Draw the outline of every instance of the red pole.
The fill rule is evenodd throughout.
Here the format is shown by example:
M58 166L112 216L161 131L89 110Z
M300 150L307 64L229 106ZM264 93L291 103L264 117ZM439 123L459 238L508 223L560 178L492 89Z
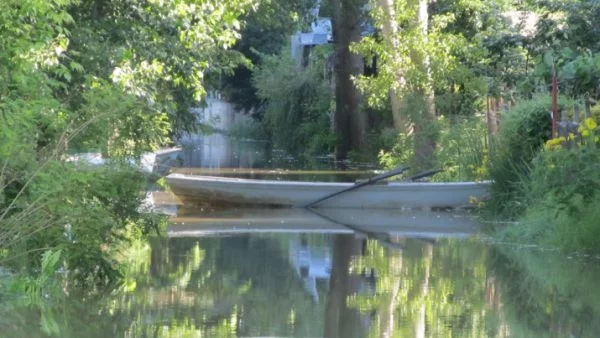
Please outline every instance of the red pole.
M552 90L552 138L556 138L557 136L557 122L559 117L558 114L558 86L556 74L555 66L553 63L552 72L552 87L551 92Z

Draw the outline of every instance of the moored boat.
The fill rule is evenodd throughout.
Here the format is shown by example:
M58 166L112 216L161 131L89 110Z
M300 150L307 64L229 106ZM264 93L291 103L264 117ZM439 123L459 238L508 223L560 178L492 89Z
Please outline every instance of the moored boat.
M292 207L301 207L327 196L352 187L354 183L284 181L280 180L264 180L208 176L189 175L173 173L165 178L173 192L186 203L193 202L205 202L213 204ZM382 182L366 185L322 201L313 206L319 208L399 209L457 208L470 206L473 199L479 200L485 199L488 194L490 182L402 182Z

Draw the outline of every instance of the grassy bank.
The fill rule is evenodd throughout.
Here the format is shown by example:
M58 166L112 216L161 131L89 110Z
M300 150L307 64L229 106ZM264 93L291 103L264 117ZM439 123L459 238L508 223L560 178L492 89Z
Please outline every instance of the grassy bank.
M491 198L483 212L489 219L514 220L519 221L509 226L498 226L495 234L503 240L521 243L534 243L546 247L556 248L567 251L600 252L600 224L597 220L600 216L600 172L598 168L600 161L600 150L598 143L597 125L594 118L588 118L579 125L578 133L550 140L548 111L550 107L550 99L541 98L525 102L515 107L504 119L491 161L490 168L491 177L494 181Z

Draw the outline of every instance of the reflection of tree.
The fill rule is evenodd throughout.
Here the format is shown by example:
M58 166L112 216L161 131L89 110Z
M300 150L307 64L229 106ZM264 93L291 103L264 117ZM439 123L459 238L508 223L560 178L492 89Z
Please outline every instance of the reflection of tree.
M122 291L106 294L96 290L67 300L50 298L37 307L0 298L0 337L104 337L108 336L159 337L300 336L357 337L500 337L596 337L600 329L600 290L596 287L600 276L600 267L597 261L588 262L543 252L491 250L481 243L453 240L426 241L411 239L396 239L401 250L385 247L376 241L363 241L347 235L334 237L333 263L329 288L323 283L316 288L325 302L316 304L289 261L288 248L290 237L282 236L263 237L255 235L223 238L204 238L158 239L133 246L127 258L130 262ZM326 246L326 236L309 237L309 245Z
M72 297L76 301L63 304L54 304L48 309L21 312L36 323L40 323L40 313L51 319L48 323L55 323L58 331L54 336L67 337L80 337L84 331L87 337L102 336L159 337L195 337L199 336L216 337L243 336L317 336L323 333L323 305L315 304L288 261L288 254L281 244L289 241L257 236L241 236L224 238L206 238L156 239L151 242L151 246L141 244L130 257L130 271L126 272L126 281L122 291L110 295L100 294L95 297ZM17 325L21 331L19 336L39 336L39 328L34 325ZM18 315L9 322L18 323Z
M421 298L422 298L420 307L418 311L418 315L415 326L415 337L420 338L425 337L426 323L426 299L429 289L430 272L431 268L431 264L433 257L433 245L430 243L425 243L423 248L424 254L423 253L424 267L424 277L420 287L421 291Z
M329 292L327 298L325 333L325 337L363 337L363 332L360 315L356 310L349 308L346 304L347 297L357 292L362 284L358 275L350 274L350 264L352 259L361 254L362 244L362 240L358 239L353 235L336 235L334 240L333 261Z
M364 256L356 260L353 271L358 272L373 269L376 275L375 293L369 294L359 294L349 298L350 305L365 313L373 313L374 321L370 331L370 337L437 337L448 336L475 337L486 336L484 323L485 307L483 300L485 284L486 259L485 246L462 241L444 240L434 243L426 241L407 239L403 241L404 249L400 251L385 248L375 241L369 241Z
M255 236L241 236L237 237L190 239L191 238L172 239L157 248L161 253L152 264L165 264L155 269L161 273L153 278L154 281L167 277L163 284L169 292L180 297L176 304L166 304L170 307L176 307L183 305L175 314L166 313L169 318L186 319L193 328L204 330L214 330L224 323L228 323L228 332L243 335L289 335L301 332L309 333L319 326L319 318L314 313L314 305L309 294L302 288L301 282L289 263L287 250L282 250L281 243L270 238ZM196 249L201 248L202 264L193 264ZM155 297L160 290L150 289L148 297ZM133 299L147 298L142 295L134 294ZM158 307L155 310L165 314L164 308ZM146 326L153 327L161 321ZM187 295L187 299L181 299L182 295Z
M389 285L389 295L386 300L383 301L383 305L379 312L379 320L381 328L380 330L381 336L386 338L394 336L393 335L395 323L394 316L401 284L402 260L402 250L388 250L389 264L389 276L390 280Z

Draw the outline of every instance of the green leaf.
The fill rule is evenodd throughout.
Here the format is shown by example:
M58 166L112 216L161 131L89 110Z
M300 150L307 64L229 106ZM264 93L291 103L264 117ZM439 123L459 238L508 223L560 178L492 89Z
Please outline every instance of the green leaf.
M69 66L70 66L70 69L77 72L82 72L84 71L84 67L81 64L74 61L72 61Z
M43 254L41 264L42 271L42 275L48 277L52 276L58 267L58 263L62 254L62 250L59 249L55 251L51 250L45 251Z
M554 52L550 50L548 51L546 51L543 55L543 60L544 64L548 66L548 67L552 67L553 64L554 66L555 60Z

